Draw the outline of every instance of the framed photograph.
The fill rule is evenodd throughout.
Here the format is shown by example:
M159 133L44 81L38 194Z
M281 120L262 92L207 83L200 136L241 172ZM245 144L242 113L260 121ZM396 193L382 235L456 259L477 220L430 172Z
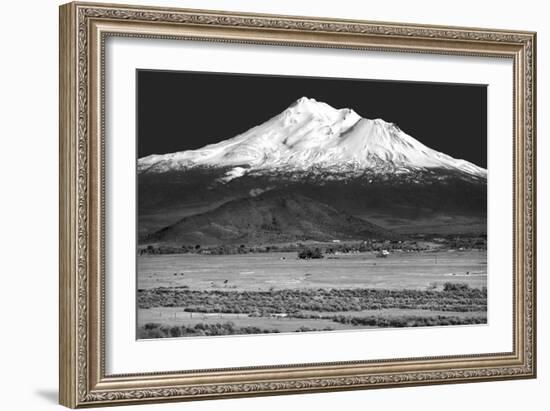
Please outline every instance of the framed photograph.
M60 7L60 404L73 407L219 398L528 378L536 377L535 210L535 33L510 31L83 3L70 3Z

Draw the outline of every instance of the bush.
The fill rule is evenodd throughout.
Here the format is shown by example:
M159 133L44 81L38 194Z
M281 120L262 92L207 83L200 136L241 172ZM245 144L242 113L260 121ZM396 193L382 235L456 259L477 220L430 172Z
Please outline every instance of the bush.
M180 337L181 335L181 328L176 326L174 326L170 328L170 336L173 337Z
M298 253L298 258L303 259L320 259L324 257L320 249L318 248L313 249L307 248L305 248Z
M468 284L466 283L457 283L447 282L444 284L443 291L446 292L452 292L459 291L459 292L471 290Z

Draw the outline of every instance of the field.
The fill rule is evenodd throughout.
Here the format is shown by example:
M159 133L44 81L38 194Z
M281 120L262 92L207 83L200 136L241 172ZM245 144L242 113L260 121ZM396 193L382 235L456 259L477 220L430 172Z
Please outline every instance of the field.
M486 323L486 251L469 251L410 252L394 252L387 258L377 258L374 253L343 254L317 260L299 260L294 253L273 253L213 256L196 254L146 255L138 256L138 337L147 338L279 332L334 330L386 327L473 324Z
M486 286L486 251L446 251L441 252L407 253L393 253L389 258L377 258L375 253L366 253L343 255L317 260L298 260L295 253L276 253L229 255L174 254L170 255L144 255L138 257L138 289L165 287L187 286L192 289L205 290L212 289L261 290L295 288L351 288L424 289L433 284L441 285L446 282L455 282L466 283L472 287L479 288Z

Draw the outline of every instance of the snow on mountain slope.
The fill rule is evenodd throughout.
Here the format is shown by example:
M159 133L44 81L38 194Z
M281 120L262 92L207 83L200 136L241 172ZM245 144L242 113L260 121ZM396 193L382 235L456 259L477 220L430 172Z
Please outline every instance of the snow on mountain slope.
M370 172L378 174L393 173L405 173L433 169L442 169L461 172L471 176L486 178L487 171L467 161L457 159L429 148L402 131L395 125L380 119L372 120L363 118L351 109L336 109L325 103L302 97L277 116L235 137L198 149L162 155L151 155L138 160L138 172L150 172L159 173L196 167L232 167L225 176L226 181L240 177L250 172L289 172L315 170L356 173Z

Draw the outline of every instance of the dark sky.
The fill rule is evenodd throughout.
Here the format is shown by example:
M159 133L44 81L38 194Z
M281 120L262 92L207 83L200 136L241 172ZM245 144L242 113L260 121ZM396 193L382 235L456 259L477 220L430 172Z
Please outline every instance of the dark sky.
M379 118L395 123L405 132L430 147L457 158L465 159L485 168L487 163L487 91L485 85L457 85L433 83L316 78L305 77L266 76L150 70L138 70L137 81L138 99L137 103L138 157L200 148L205 145L230 138L277 115L299 98L305 96L324 102L336 108L351 108L364 118Z

